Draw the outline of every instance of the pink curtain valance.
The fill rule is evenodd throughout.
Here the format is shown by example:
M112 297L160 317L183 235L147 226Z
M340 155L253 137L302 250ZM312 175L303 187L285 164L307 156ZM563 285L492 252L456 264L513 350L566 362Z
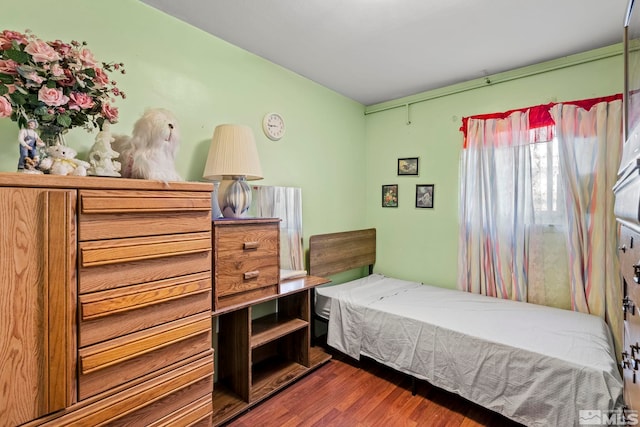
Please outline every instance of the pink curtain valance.
M528 112L529 118L529 129L551 128L556 124L550 114L551 108L558 104L571 105L575 105L583 109L588 111L596 104L603 102L609 102L622 99L622 93L604 97L556 103L551 103L518 109L510 110L505 112L493 113L471 116L462 118L462 125L460 128L464 135L464 143L463 148L467 148L467 127L469 119L477 119L481 120L494 119L503 119L509 116L515 112ZM553 132L549 129L548 132L539 132L542 134L553 137Z

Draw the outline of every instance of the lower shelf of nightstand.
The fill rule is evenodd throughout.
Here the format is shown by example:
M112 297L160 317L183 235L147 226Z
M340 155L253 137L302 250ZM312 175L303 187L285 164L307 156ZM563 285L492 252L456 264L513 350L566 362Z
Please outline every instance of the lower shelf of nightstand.
M253 374L253 383L250 393L251 397L250 402L245 401L222 384L218 383L214 384L213 401L213 425L215 426L223 424L251 407L259 403L276 392L329 361L332 357L319 347L311 347L310 352L310 367L306 367L297 363L289 361L280 361L267 365L262 362Z

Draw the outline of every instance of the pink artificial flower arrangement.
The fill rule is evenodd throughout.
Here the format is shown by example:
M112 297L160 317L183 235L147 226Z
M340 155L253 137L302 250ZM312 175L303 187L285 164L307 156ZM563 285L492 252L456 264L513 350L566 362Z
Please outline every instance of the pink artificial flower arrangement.
M101 129L104 122L116 123L118 118L118 110L113 104L117 97L125 98L125 94L117 88L115 81L110 80L107 73L117 71L125 73L122 63L99 63L84 42L71 41L70 45L59 40L46 42L38 38L28 30L24 33L4 29L0 34L0 117L9 117L21 127L25 127L28 119L36 119L41 126L53 126L61 134L74 127L82 127L90 131L95 128Z

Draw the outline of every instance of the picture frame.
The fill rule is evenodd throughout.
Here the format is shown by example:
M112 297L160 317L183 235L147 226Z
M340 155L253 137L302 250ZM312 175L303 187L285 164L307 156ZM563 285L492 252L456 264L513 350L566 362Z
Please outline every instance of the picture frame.
M398 184L391 184L389 185L382 185L382 207L391 207L398 208Z
M413 176L418 176L419 172L419 157L411 157L409 158L398 158L397 171L397 176L406 176L404 175Z
M434 184L416 184L416 191L415 208L434 208Z

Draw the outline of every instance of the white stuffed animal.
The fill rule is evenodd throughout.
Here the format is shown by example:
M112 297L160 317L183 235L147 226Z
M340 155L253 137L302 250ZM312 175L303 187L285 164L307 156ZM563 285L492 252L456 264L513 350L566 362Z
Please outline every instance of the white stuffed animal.
M179 127L175 117L171 112L165 109L157 108L147 110L139 120L135 123L132 136L114 135L115 140L112 146L120 155L118 159L122 166L121 173L123 177L158 180L166 182L183 180L175 168L175 159L180 141Z
M87 176L87 169L90 165L89 163L75 158L77 152L70 147L58 144L46 148L45 152L48 155L39 163L39 168L44 171L49 171L50 174L55 175L64 175Z

